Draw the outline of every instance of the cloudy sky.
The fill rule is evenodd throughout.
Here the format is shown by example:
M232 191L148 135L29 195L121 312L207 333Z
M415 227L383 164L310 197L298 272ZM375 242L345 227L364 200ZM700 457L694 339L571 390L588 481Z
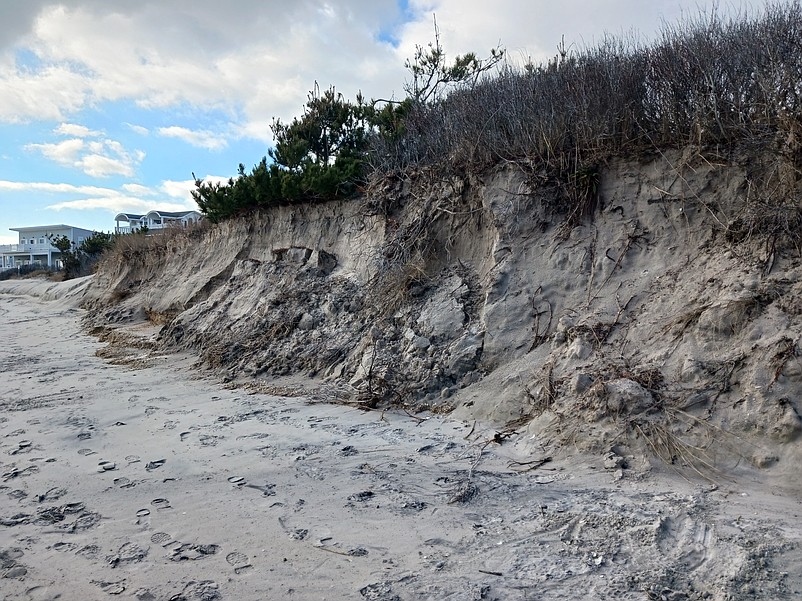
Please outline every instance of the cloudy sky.
M404 60L433 37L432 19L435 14L448 55L474 50L482 56L499 43L507 48L510 61L539 60L554 55L563 35L567 46L591 45L605 33L620 34L635 31L645 40L651 39L664 23L696 15L717 5L720 13L760 8L766 1L663 0L245 0L0 0L0 244L17 241L10 227L64 223L104 231L113 229L115 213L194 209L190 193L193 172L200 177L225 178L235 174L240 162L249 168L264 156L270 143L269 125L274 115L287 121L301 112L307 93L317 81L323 88L333 85L348 98L361 91L369 98L403 97Z

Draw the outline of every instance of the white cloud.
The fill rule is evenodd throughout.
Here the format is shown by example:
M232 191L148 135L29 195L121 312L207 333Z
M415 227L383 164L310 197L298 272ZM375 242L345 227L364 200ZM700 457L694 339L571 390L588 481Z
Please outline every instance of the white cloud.
M25 36L25 46L38 58L34 66L26 70L15 64L0 67L0 85L4 90L4 101L0 109L0 120L20 121L44 118L64 119L78 110L107 101L127 100L148 108L191 106L223 110L242 124L268 122L274 115L287 119L299 113L307 92L318 79L323 87L335 84L350 97L361 87L369 95L388 95L388 88L399 90L403 67L388 44L375 40L386 23L398 21L398 9L395 0L353 0L336 4L315 0L299 0L291 4L246 0L238 1L237 8L222 15L217 1L197 0L189 10L182 1L145 0L122 5L90 0L65 0L54 6L44 0L26 0L41 7ZM192 143L216 147L208 136L201 136ZM268 140L269 129L246 127Z
M122 189L131 194L138 196L152 196L157 193L149 187L140 184L132 183L128 183L121 186Z
M185 204L164 202L154 202L120 194L111 196L88 198L66 201L49 205L45 208L56 211L69 210L104 210L116 214L122 212L144 213L151 210L180 211L196 209L196 207L189 207Z
M163 182L160 187L161 191L170 197L183 199L187 203L191 203L193 209L197 209L192 198L191 193L196 188L194 180L167 180ZM200 179L204 181L212 183L224 183L228 181L228 177L208 175Z
M205 130L192 130L178 126L171 126L158 128L158 133L163 136L180 139L194 146L211 150L221 150L227 146L227 140L219 134Z
M67 123L61 123L54 131L54 133L62 135L78 137L78 138L91 137L96 137L102 135L101 132L94 131L83 125Z
M29 144L25 148L29 150L38 151L44 156L62 166L76 168L88 175L97 178L103 178L115 175L127 177L133 177L137 166L141 163L145 156L144 152L137 150L132 153L128 152L119 142L109 139L85 141L81 138L72 138L56 143Z
M73 72L69 66L61 65L57 66L51 65L34 72L19 71L14 64L9 65L4 63L0 75L0 87L3 91L3 101L0 105L0 121L15 123L25 123L35 120L63 120L68 115L76 112L87 105L91 97L92 80L86 76Z
M70 210L95 210L100 209L115 213L155 210L177 211L198 209L188 192L194 188L194 181L164 181L157 190L137 183L125 183L120 189L92 186L80 186L64 183L32 182L19 182L0 180L0 191L57 195L68 199L48 204L44 209L57 211ZM225 178L208 178L219 182Z
M150 132L149 129L143 126L128 123L124 123L127 127L136 133L142 136L148 136Z
M41 192L55 194L79 194L96 195L111 194L115 192L114 189L94 186L77 186L72 184L62 183L32 182L20 182L4 180L0 180L0 190L5 190L11 192Z
M97 178L102 178L114 175L119 175L131 178L134 174L134 163L129 156L126 155L120 158L115 158L98 154L87 154L74 164L89 176Z
M74 166L78 160L79 156L85 145L83 140L79 138L75 138L56 143L30 144L26 146L26 150L33 150L38 151L47 158L63 166Z

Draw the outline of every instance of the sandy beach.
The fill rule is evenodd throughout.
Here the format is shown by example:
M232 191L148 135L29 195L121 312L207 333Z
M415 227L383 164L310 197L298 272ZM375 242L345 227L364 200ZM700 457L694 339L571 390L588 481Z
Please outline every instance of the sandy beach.
M800 497L756 479L715 483L675 473L642 460L616 460L567 454L553 459L538 450L538 441L518 435L500 436L491 428L438 416L362 410L225 388L192 370L193 357L164 356L139 369L112 364L94 355L103 345L81 331L81 312L74 301L33 298L15 284L5 283L0 291L1 384L0 394L0 597L23 600L132 598L137 600L396 599L796 599L802 592Z

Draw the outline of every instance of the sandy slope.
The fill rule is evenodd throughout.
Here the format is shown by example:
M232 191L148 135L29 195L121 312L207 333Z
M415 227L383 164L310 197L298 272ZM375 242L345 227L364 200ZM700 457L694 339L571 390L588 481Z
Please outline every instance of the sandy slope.
M157 366L139 369L111 365L93 355L102 345L80 332L80 311L69 303L0 294L0 366L0 590L4 599L103 599L113 596L143 600L411 599L796 599L802 596L801 499L758 482L690 481L638 461L625 470L605 470L600 458L569 455L541 465L514 463L541 460L536 441L511 436L495 442L493 430L444 418L375 412L226 389L193 375L190 358L165 356ZM38 293L3 283L0 292Z

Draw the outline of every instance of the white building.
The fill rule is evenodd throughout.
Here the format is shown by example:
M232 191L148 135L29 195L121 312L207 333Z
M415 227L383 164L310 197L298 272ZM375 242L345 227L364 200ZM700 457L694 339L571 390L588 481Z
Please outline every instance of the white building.
M60 251L50 244L50 237L56 237L65 236L76 246L93 235L94 231L62 224L55 225L9 228L19 233L19 244L12 244L0 245L0 269L6 269L35 264L57 268L62 268Z
M195 211L174 212L158 211L151 211L144 215L128 213L120 213L115 218L115 233L122 234L132 233L146 227L148 231L163 229L169 227L186 227L191 224L197 223L202 219L202 215Z

